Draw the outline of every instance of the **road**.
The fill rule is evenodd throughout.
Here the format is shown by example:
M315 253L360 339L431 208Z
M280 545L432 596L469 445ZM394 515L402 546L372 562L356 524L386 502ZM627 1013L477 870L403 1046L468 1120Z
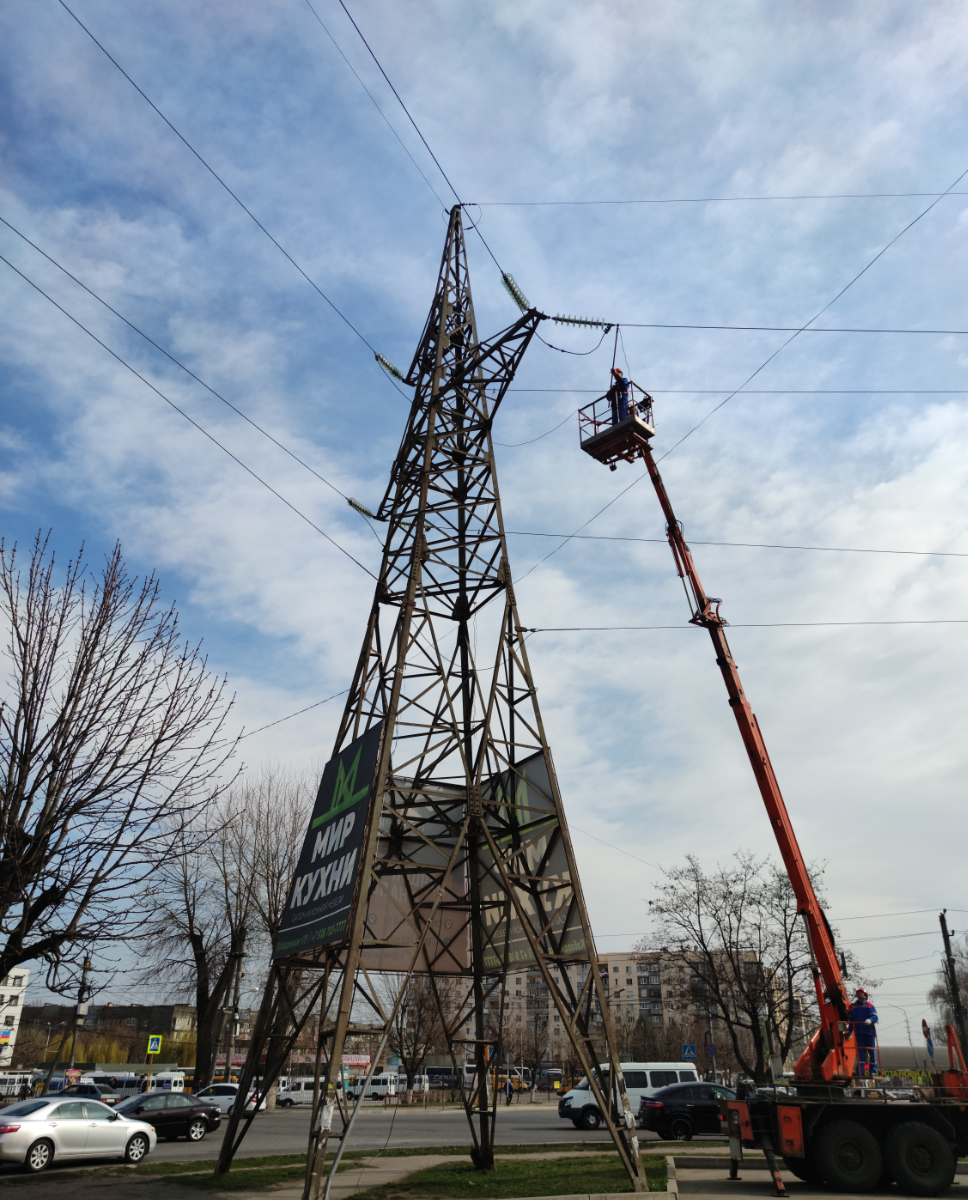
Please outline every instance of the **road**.
M354 1150L392 1150L401 1148L471 1145L465 1111L455 1105L441 1112L440 1108L362 1109L346 1148ZM516 1104L499 1110L496 1131L496 1145L559 1145L580 1142L610 1145L607 1133L576 1130L570 1121L559 1119L555 1103ZM237 1158L306 1153L309 1129L309 1108L298 1107L261 1112L256 1116L238 1152ZM218 1156L226 1126L224 1122L218 1131L210 1134L200 1143L189 1143L185 1138L174 1142L159 1142L150 1161L212 1160ZM104 1161L76 1159L53 1164L51 1178L58 1173ZM0 1178L21 1172L20 1166L12 1163L1 1163ZM640 1142L656 1141L656 1135L648 1131L639 1131Z
M363 1109L355 1124L346 1149L372 1149L470 1145L470 1136L464 1109L448 1106L444 1112L438 1108ZM608 1142L607 1133L578 1131L572 1123L558 1117L555 1103L515 1104L498 1112L495 1144L531 1144L587 1141ZM257 1113L238 1153L239 1157L306 1152L309 1131L309 1109L299 1107ZM190 1144L184 1140L159 1144L151 1158L156 1161L183 1160L215 1157L221 1144L225 1122L200 1144Z

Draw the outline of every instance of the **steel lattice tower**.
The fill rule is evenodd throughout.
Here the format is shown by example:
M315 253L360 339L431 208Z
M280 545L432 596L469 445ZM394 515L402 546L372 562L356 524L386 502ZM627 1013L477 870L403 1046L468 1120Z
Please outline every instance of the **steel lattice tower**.
M473 308L460 206L452 209L434 302L406 381L415 388L409 419L377 517L388 524L382 563L361 652L334 748L334 757L369 731L380 738L375 787L362 852L357 897L344 942L275 962L240 1083L240 1094L252 1084L260 1056L265 1057L263 1091L275 1077L314 1004L321 1009L317 1091L306 1195L318 1194L334 1114L350 1119L337 1080L346 1037L365 1030L386 1035L395 1012L373 982L376 972L428 975L456 1070L470 1057L477 1067L475 1085L460 1083L478 1167L492 1167L496 1101L488 1085L488 1047L502 1040L508 971L537 967L594 1092L598 1063L611 1064L598 1102L635 1190L647 1190L598 963L514 596L491 440L493 419L543 314L531 309L490 341L479 342ZM218 1170L230 1165L240 1114L232 1114ZM590 964L582 986L575 985L564 968L569 962ZM445 976L460 985L443 995Z

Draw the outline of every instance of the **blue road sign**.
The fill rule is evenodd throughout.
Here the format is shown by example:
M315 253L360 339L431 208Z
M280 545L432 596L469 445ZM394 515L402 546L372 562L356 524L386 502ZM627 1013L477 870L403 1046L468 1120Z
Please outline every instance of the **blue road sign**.
M697 1056L695 1044L682 1044L682 1060L695 1060Z
M927 1043L926 1043L929 1057L933 1060L934 1050L934 1045L933 1040L929 1035L927 1038Z
M710 1044L705 1047L706 1054L711 1057L715 1057L717 1053L717 1046Z

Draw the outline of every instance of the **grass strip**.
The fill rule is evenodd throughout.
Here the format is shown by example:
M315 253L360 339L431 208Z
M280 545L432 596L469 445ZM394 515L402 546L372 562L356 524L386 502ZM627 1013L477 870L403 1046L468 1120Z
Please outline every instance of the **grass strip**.
M598 1155L576 1164L576 1159L528 1160L517 1162L498 1161L493 1171L477 1171L471 1163L443 1164L413 1173L399 1182L359 1192L353 1200L453 1200L621 1192L633 1191L627 1175L616 1155ZM650 1191L665 1191L667 1179L665 1158L652 1156L643 1159Z

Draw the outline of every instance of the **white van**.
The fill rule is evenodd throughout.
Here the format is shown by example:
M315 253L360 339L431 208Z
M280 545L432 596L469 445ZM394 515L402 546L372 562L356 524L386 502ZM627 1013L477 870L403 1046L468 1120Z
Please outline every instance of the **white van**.
M366 1089L364 1099L382 1099L387 1096L395 1096L400 1089L398 1076L394 1071L374 1075ZM367 1078L362 1074L357 1080L350 1082L347 1088L347 1095L354 1098L359 1097Z
M292 1107L299 1104L312 1104L314 1091L314 1077L299 1077L291 1080L287 1085L278 1087L276 1102L279 1107Z
M653 1094L661 1088L680 1082L698 1082L698 1074L695 1065L683 1062L665 1062L637 1063L621 1063L631 1109L637 1120L641 1100ZM558 1107L559 1118L571 1120L577 1128L593 1130L599 1128L603 1118L587 1080L583 1079L561 1097ZM606 1091L608 1087L609 1064L602 1064L601 1069Z
M179 1092L184 1092L184 1072L176 1071L174 1072L160 1072L151 1075L150 1081L147 1090L152 1091L161 1090Z

